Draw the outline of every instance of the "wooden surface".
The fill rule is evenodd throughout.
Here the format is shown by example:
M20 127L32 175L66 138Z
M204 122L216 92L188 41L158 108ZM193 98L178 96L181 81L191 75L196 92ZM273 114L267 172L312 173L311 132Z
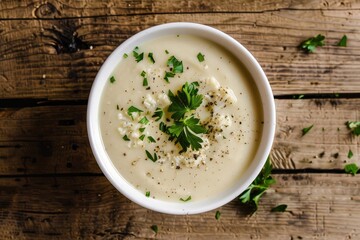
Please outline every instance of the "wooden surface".
M352 176L345 173L343 169L345 164L354 162L360 165L360 138L351 135L345 124L349 120L360 120L360 2L348 0L340 1L267 1L224 0L190 1L151 1L147 0L111 1L88 0L84 1L18 1L0 1L0 239L206 239L360 239L360 175ZM213 26L231 35L249 49L258 60L268 77L276 98L277 126L275 141L271 155L275 169L273 175L277 182L263 197L258 211L252 215L236 200L220 208L221 218L217 221L214 216L216 211L190 216L173 216L152 212L133 203L117 192L102 174L91 152L87 138L85 114L88 95L96 73L104 60L116 46L140 30L163 23L175 21L191 21ZM326 46L316 50L315 54L304 54L297 47L302 40L318 34L326 35ZM271 213L271 208L279 204L288 204L286 213ZM345 33L348 37L348 46L344 48L335 46ZM313 124L313 129L303 137L301 130ZM154 223L160 228L157 236L150 228ZM349 149L355 154L350 160L347 156ZM70 48L73 42L77 48ZM298 99L303 93L305 98Z

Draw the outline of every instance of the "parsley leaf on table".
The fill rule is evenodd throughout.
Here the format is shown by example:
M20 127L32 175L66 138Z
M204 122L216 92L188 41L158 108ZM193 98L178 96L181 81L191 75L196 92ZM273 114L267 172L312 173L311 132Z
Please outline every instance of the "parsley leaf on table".
M302 129L302 136L306 135L313 127L315 125L312 125L308 127Z
M360 134L360 121L348 121L347 124L348 127L354 135L359 136Z
M359 171L359 167L354 163L349 164L345 165L344 169L346 173L349 173L353 175L357 175L355 174Z
M347 45L347 37L345 34L338 43L337 46L346 47Z
M244 192L240 194L239 198L242 203L248 204L254 207L255 207L255 211L257 209L259 201L261 197L264 193L270 186L271 185L275 183L275 181L270 175L272 170L272 166L270 160L270 158L268 158L263 168L260 173L252 183Z
M153 118L157 118L154 120L157 121L161 120L162 116L163 118L164 113L162 109L160 108L156 108L156 109L153 115L152 116Z
M317 36L313 37L310 38L302 42L299 47L304 50L304 51L308 53L313 52L315 51L316 47L320 46L324 46L325 44L324 39L325 41L325 36L318 34Z
M286 204L283 204L279 205L271 209L271 212L285 212L287 208L287 205Z

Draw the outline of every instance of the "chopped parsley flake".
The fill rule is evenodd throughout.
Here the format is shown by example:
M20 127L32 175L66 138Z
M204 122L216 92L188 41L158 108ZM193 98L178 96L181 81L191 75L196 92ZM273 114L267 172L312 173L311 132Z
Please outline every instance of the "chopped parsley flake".
M149 136L147 138L149 142L151 142L155 143L156 141L153 137Z
M215 219L218 220L220 219L221 213L220 211L216 211L215 215Z
M142 134L145 130L145 128L139 128L139 130Z
M182 61L179 61L176 57L172 56L168 59L167 64L167 66L171 68L173 73L182 73L183 71L183 65Z
M142 142L144 140L145 136L144 134L139 137L139 138Z
M184 198L180 198L181 201L186 202L191 200L191 195L189 196L185 199Z
M166 52L164 53L169 54L169 51L167 50L164 51Z
M132 113L135 113L133 112L138 113L143 112L143 111L133 106L131 106L129 107L127 112L130 117L131 115L132 120L133 118Z
M111 76L110 79L110 83L114 83L116 80L114 76Z
M337 46L346 47L347 45L347 37L345 34L341 39L337 45Z
M348 152L347 158L348 156L349 159L353 157L353 153L350 149Z
M150 228L153 230L156 235L158 232L158 226L156 225L152 225Z
M135 47L133 51L133 55L135 58L136 62L139 62L143 60L144 54L143 52L139 54L138 52L139 48L137 47Z
M318 34L317 36L313 37L310 38L302 42L299 47L304 50L304 51L308 53L313 52L314 52L317 47L320 46L324 46L325 44L324 39L325 41L325 36Z
M124 135L123 138L124 141L130 141L130 140L127 135Z
M158 157L156 153L153 154L155 155L151 155L151 153L149 151L145 150L147 156L151 161L156 162L158 159Z
M153 57L153 53L151 51L149 54L148 52L148 57L150 61L151 61L154 65L155 61Z
M145 77L146 76L146 72L144 71L142 71L140 75L143 77Z
M348 127L354 135L359 136L360 134L360 121L348 121L347 124Z
M124 52L123 57L125 60L128 56L128 54L126 53L125 54Z
M152 116L153 118L157 118L154 120L157 121L161 120L161 117L162 119L164 113L162 109L160 108L156 108L156 109L153 115Z
M118 103L116 106L117 110L119 110L120 109Z
M147 191L145 194L146 197L150 197L150 191Z
M302 129L302 136L306 135L313 127L313 125L310 126Z
M169 78L171 78L175 76L175 73L165 71L165 74L164 79L167 80L165 81L169 83Z
M279 205L271 209L271 212L285 212L287 208L287 205L286 204L283 204Z
M197 58L199 62L203 62L205 60L204 56L200 51L197 55Z
M143 81L143 86L148 86L148 82L147 78L144 78Z
M145 125L149 123L149 121L145 116L138 122L141 124L145 124Z
M359 167L354 163L349 164L345 165L345 168L344 169L346 173L349 173L353 175L357 175L355 174L359 171Z

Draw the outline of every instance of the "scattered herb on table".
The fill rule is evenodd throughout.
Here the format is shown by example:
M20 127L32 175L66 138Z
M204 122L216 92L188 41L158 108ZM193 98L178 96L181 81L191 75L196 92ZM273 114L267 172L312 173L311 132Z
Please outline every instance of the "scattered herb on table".
M110 79L110 83L114 83L116 80L114 76L111 76Z
M158 232L158 226L156 225L152 225L150 228L153 230L156 235Z
M287 205L286 204L283 204L279 205L271 209L271 212L285 212L287 208Z
M346 173L349 173L353 175L356 175L359 170L359 167L354 163L349 164L345 165L344 169Z
M310 126L302 129L302 136L306 135L313 127L313 125Z
M354 135L359 136L360 134L360 121L348 121L347 124L348 127Z
M185 199L184 198L180 198L181 201L186 202L191 200L191 195L189 196Z
M325 41L325 36L318 34L317 36L313 37L310 38L302 42L299 47L304 50L304 51L308 53L313 52L314 52L317 47L320 46L324 46L325 44L324 39Z
M270 186L276 182L270 175L272 170L272 166L270 160L270 158L268 158L263 168L260 173L252 183L244 192L240 194L239 199L241 202L249 205L255 208L255 211L258 207L259 201L261 197Z
M220 211L216 211L215 215L215 219L218 220L220 219L221 213Z
M338 43L337 46L346 47L347 45L347 37L345 34Z
M150 197L150 191L147 191L145 194L146 197Z
M199 62L203 62L205 60L204 56L200 51L197 55L197 58Z
M353 157L353 151L352 153L351 148L348 152L348 155L347 156L349 159Z
M128 54L126 53L125 54L124 52L123 57L125 60L128 56Z
M155 58L154 60L153 54L151 51L149 54L148 52L148 57L151 63L152 61L153 65L155 62Z

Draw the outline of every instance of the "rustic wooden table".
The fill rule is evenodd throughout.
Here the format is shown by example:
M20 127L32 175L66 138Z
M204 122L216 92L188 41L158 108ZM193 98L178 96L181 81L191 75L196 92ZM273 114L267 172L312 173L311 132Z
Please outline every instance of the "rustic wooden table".
M360 175L352 176L344 172L344 165L353 162L360 164L360 138L351 135L345 124L349 120L360 120L360 1L325 1L285 0L276 2L268 0L259 1L241 0L171 1L166 0L156 1L146 0L108 1L86 0L82 1L36 0L21 1L5 0L0 2L0 239L117 239L140 238L179 239L360 239ZM90 149L87 137L85 116L89 90L100 65L115 47L135 33L151 26L173 21L189 21L210 25L231 35L252 52L266 72L275 95L277 112L277 131L271 156L274 167L273 176L278 182L263 195L258 211L252 215L235 200L219 209L222 218L215 220L215 210L204 214L185 216L172 216L149 211L131 202L115 190L99 169ZM326 45L312 54L306 54L297 48L300 42L318 34L326 35ZM269 210L279 204L288 204L288 210L283 213L273 213ZM348 37L348 47L337 47L337 43L345 33ZM313 124L313 129L302 138L302 129ZM149 227L155 224L159 229L157 236ZM355 154L352 158L348 158L349 149Z

